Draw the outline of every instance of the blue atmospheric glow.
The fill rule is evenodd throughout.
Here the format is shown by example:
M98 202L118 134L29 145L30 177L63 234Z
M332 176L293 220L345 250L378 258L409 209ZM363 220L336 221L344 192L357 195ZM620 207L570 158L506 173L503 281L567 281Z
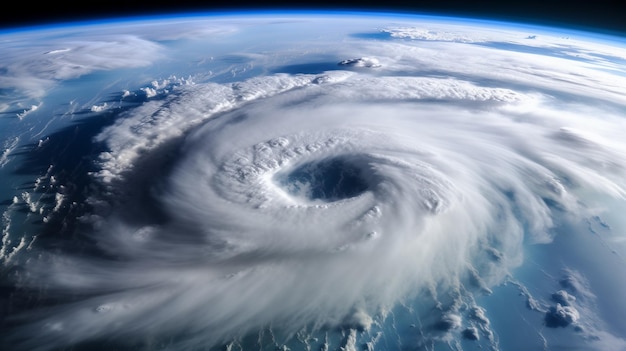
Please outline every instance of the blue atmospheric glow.
M392 9L388 10L361 8L326 9L320 8L266 9L253 7L246 9L200 10L185 12L144 15L136 15L95 18L87 20L58 21L22 27L0 29L0 35L22 32L50 31L60 29L69 29L77 27L117 24L121 25L142 22L158 22L172 20L182 20L243 18L252 19L273 18L277 16L283 16L307 18L318 16L330 17L379 18L390 18L410 20L429 19L499 27L506 27L576 36L588 37L614 44L619 43L626 44L623 34L619 32L598 28L584 28L573 23L550 23L538 21L531 19L513 21L509 19L502 19L494 15L489 16L452 14L441 11L416 11Z

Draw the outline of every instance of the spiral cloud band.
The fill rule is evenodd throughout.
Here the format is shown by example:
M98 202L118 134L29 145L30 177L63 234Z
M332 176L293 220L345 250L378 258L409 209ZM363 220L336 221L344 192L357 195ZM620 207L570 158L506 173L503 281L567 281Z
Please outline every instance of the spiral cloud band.
M433 340L449 340L454 332L498 350L498 340L478 299L512 276L525 259L525 246L551 243L562 229L603 213L602 200L622 201L626 195L625 88L607 63L543 56L498 48L486 32L458 34L392 26L382 31L392 39L375 44L357 41L344 51L366 52L368 57L344 57L334 70L304 74L276 73L235 82L179 84L162 99L150 100L130 110L95 138L108 149L98 156L98 169L91 175L103 190L90 196L95 211L82 219L94 227L90 234L100 253L100 258L52 254L27 266L38 282L44 281L51 294L71 291L80 297L51 309L23 328L40 336L20 343L28 348L60 347L100 339L128 340L130 346L153 336L165 348L187 349L223 345L246 349L247 336L272 339L275 346L293 343L354 350L359 333L368 334L369 347L376 344L390 317L400 318L395 308L404 304L422 324L414 347L426 349ZM578 285L578 301L562 290L554 307L542 306L520 285L531 309L545 313L547 326L580 323L591 334L603 332L598 317L585 309L584 279L570 273L570 294ZM605 339L624 347L624 340L603 334ZM336 341L325 331L341 329ZM572 45L571 52L582 53L583 48ZM464 63L455 60L462 50ZM488 69L477 59L489 60Z

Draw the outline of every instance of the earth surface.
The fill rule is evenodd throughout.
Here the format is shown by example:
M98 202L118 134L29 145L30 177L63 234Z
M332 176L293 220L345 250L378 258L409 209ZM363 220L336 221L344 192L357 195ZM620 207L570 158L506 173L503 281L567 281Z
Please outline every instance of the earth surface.
M626 350L626 60L624 39L589 32L472 19L385 14L301 13L184 16L118 20L5 30L0 35L0 164L1 232L0 349L7 350Z

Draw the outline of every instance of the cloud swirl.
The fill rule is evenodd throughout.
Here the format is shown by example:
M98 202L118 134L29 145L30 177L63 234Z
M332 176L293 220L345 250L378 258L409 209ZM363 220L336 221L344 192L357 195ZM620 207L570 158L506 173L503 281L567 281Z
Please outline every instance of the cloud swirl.
M524 244L551 242L555 226L594 216L602 198L625 198L626 125L615 106L624 106L623 98L607 103L607 96L622 91L611 73L593 74L588 62L552 69L552 63L569 59L551 57L542 62L537 56L522 66L526 54L488 47L486 39L471 40L462 35L396 28L382 32L401 39L442 40L431 47L406 49L407 41L384 43L384 49L371 48L366 59L346 58L336 70L315 74L272 74L231 83L202 83L179 86L163 99L154 99L128 111L95 138L108 149L99 156L93 177L103 190L90 196L95 210L83 219L94 229L87 235L96 243L100 258L52 253L27 265L35 286L47 286L52 297L70 292L78 296L41 314L41 319L27 324L16 337L25 348L57 348L102 339L128 340L128 346L167 336L166 348L185 349L226 344L268 327L295 339L305 329L309 335L332 327L349 330L343 348L354 346L356 332L382 325L394 306L419 299L444 300L436 295L486 295L524 261ZM464 313L457 300L442 310L426 340L464 326L463 315L477 321L462 332L468 339L486 338L497 348L483 309L472 304ZM491 71L471 60L466 68L452 60L447 67L430 57L436 49L447 48L438 55L451 56L470 43L477 43L467 50L492 53ZM567 325L581 318L575 308L558 304L553 313L568 312ZM599 84L589 84L592 78L606 79L606 95ZM414 307L426 317L428 308ZM571 98L585 95L585 104ZM38 334L29 341L23 335Z

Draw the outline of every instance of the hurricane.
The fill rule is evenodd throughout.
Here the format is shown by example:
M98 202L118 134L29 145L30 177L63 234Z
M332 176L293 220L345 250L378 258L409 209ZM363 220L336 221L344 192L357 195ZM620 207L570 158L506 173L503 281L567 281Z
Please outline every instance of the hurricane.
M390 39L374 43L356 36L334 63L316 71L292 73L285 69L231 81L193 82L179 79L153 85L155 99L148 89L124 92L119 101L144 93L146 100L123 110L89 140L98 147L88 171L82 213L67 212L75 233L66 245L29 247L32 258L21 263L14 283L28 295L40 291L40 306L12 316L7 340L20 349L164 349L168 350L298 348L357 350L361 341L366 349L435 349L436 343L460 347L460 340L479 340L488 349L500 349L500 338L481 301L504 283L515 286L529 308L549 328L579 325L583 337L594 343L602 337L624 347L625 341L604 331L602 319L589 310L596 298L576 271L563 269L562 290L541 302L515 276L529 260L527 247L543 246L624 209L626 153L623 75L619 80L608 65L599 70L588 60L541 56L497 47L481 33L424 31L418 28L389 26L375 32ZM107 112L106 104L90 111ZM16 197L15 206L27 201Z

